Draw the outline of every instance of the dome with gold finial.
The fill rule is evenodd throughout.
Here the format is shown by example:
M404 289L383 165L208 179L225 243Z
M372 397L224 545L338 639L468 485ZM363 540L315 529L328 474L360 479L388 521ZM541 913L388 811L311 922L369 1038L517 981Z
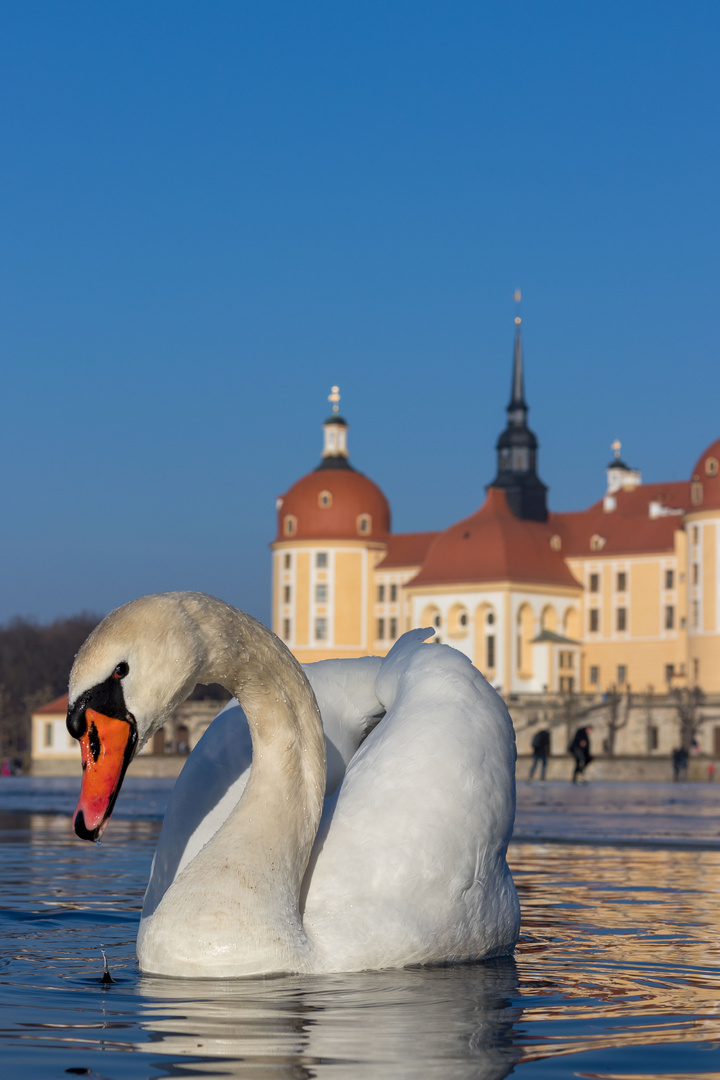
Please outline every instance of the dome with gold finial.
M350 464L347 445L348 424L339 414L340 392L334 385L328 399L332 405L332 412L323 425L324 442L321 460L315 469L301 478L277 501L278 525L275 541L313 540L385 539L390 531L390 508L386 497L377 485Z

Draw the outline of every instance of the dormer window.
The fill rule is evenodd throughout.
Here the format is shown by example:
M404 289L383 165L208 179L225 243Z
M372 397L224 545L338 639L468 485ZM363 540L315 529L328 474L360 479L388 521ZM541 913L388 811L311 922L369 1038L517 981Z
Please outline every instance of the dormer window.
M371 533L372 525L372 520L371 515L365 513L357 516L357 530L359 535L368 535Z
M331 492L327 490L324 490L319 493L318 498L318 503L321 508L328 508L332 506L333 497Z
M284 517L283 528L284 535L289 536L295 535L297 531L297 518L293 515L288 514Z
M606 542L605 538L598 534L594 534L590 540L590 550L594 551L598 551L602 550Z
M715 477L718 473L720 469L720 464L717 458L713 457L708 457L705 462L705 472L708 477Z

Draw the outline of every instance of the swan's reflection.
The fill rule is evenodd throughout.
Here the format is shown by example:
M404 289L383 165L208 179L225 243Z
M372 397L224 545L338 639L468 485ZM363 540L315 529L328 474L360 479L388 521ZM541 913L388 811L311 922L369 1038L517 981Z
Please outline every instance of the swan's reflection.
M509 1000L517 995L517 971L512 958L482 964L310 977L292 976L267 979L182 981L144 976L138 989L147 1000L140 1021L152 1045L140 1044L137 1048L175 1059L191 1057L193 1074L218 1074L219 1058L223 1059L221 1074L227 1076L271 1075L275 1077L351 1076L355 1070L378 1077L416 1076L421 1062L422 1075L495 1080L505 1077L522 1054L514 1042L513 1029L522 1011ZM157 1062L161 1075L177 1074L178 1068Z

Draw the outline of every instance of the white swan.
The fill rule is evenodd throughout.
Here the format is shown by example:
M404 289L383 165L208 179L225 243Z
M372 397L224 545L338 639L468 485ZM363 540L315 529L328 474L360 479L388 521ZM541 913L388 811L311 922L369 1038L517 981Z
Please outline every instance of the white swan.
M175 879L145 923L137 950L142 970L166 975L226 977L277 972L331 972L508 955L517 940L520 908L505 857L514 817L514 734L504 703L462 654L445 646L423 645L413 637L381 662L374 689L387 714L352 758L337 792L323 804L326 774L324 738L317 705L305 674L284 645L255 620L218 600L196 593L172 593L142 598L111 613L84 643L71 672L68 728L81 742L84 766L83 787L76 817L77 834L94 840L103 830L131 756L199 682L220 682L239 700L248 719L252 738L252 768L243 796L213 837Z
M214 835L238 803L248 780L252 758L252 743L247 719L236 699L231 699L214 719L192 751L172 790L153 861L142 910L139 935L144 935L145 924L174 880ZM334 794L345 773L346 766L365 737L385 713L375 693L375 682L383 661L378 656L353 659L333 659L302 665L317 700L325 736L327 769L325 796ZM424 640L435 633L433 629L410 632L414 640Z

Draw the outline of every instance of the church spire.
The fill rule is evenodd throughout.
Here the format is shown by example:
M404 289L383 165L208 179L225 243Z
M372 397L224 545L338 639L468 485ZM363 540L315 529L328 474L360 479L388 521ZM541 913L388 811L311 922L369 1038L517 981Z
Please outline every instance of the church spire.
M497 441L498 463L497 476L488 487L504 489L509 507L519 519L545 521L547 517L546 493L547 489L536 473L538 440L527 424L528 407L525 400L521 320L519 309L515 317L515 333L511 393L511 399L507 409L507 426ZM520 294L519 289L515 294L515 301L519 306Z
M514 320L516 326L513 360L513 372L511 398L508 408L509 419L513 419L511 414L523 412L523 417L518 416L518 420L523 423L526 419L527 407L524 395L524 379L521 325L522 321L519 307L521 296L520 290L516 290L515 299L517 306L517 313Z

